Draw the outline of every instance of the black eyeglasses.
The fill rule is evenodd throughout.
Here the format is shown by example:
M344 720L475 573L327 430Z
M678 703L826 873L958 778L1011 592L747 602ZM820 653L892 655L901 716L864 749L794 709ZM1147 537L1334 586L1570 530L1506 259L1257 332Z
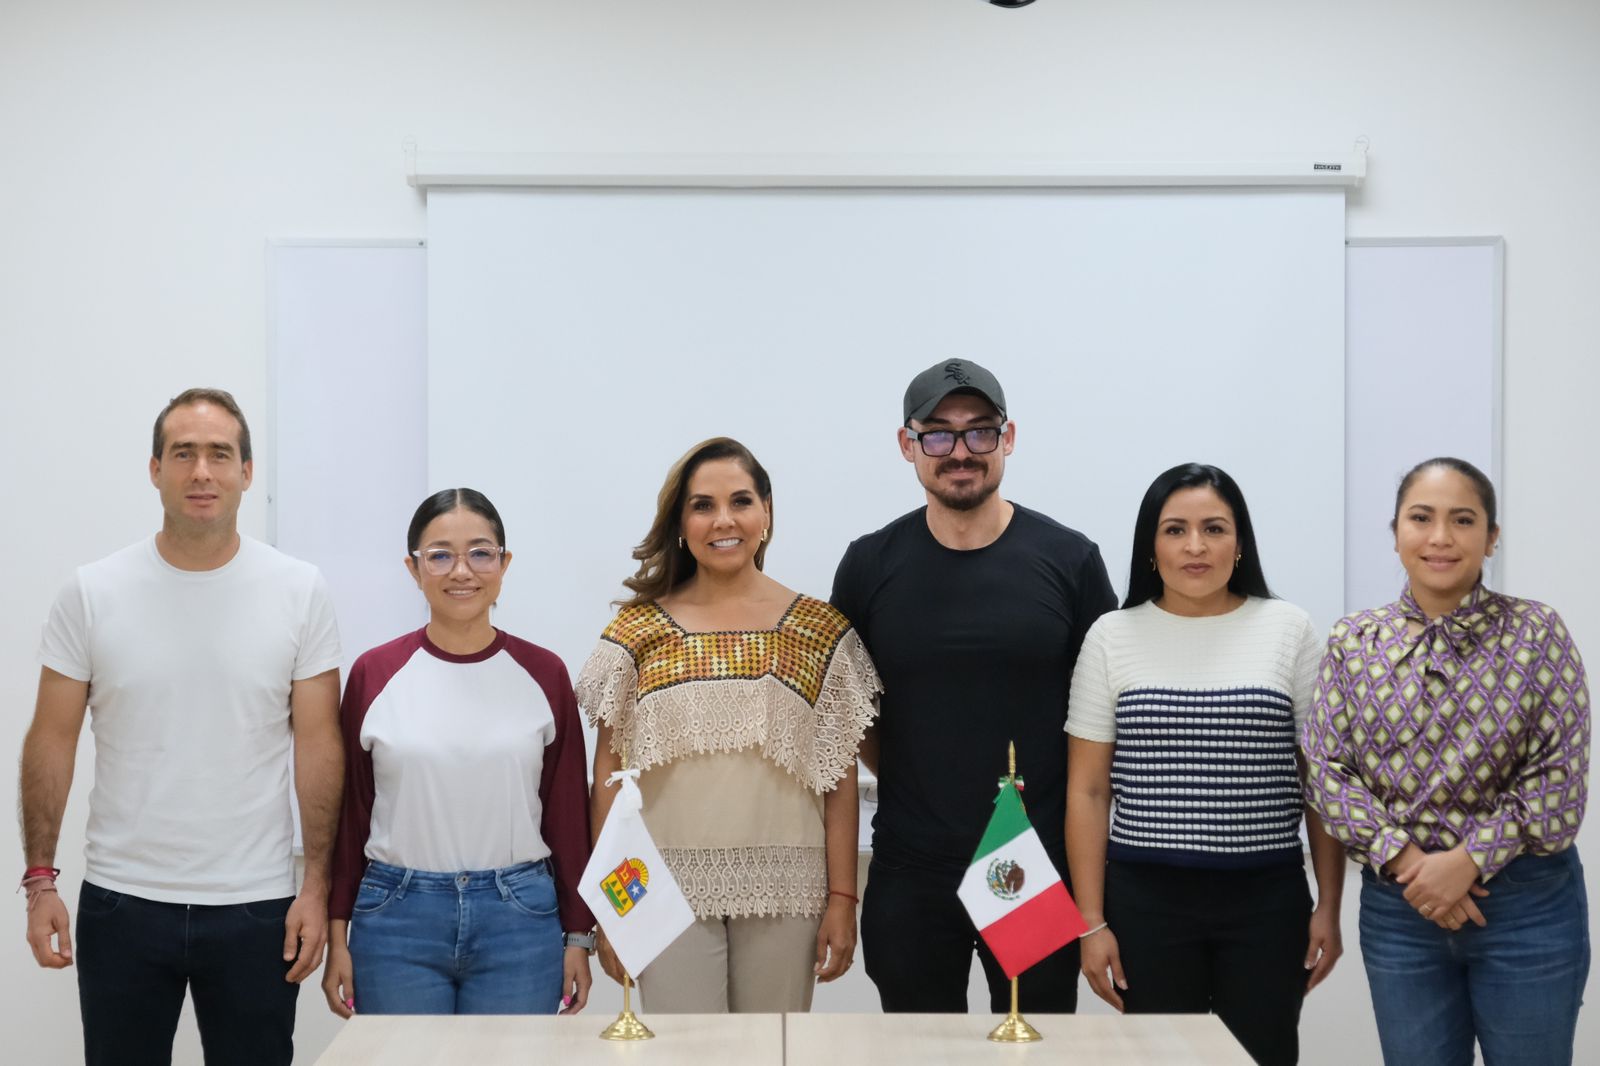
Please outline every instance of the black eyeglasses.
M963 431L945 430L917 431L908 427L906 431L908 439L919 442L923 454L929 457L944 457L953 453L957 436L963 440L968 451L973 454L984 454L994 451L998 446L1003 427L984 427L970 428Z

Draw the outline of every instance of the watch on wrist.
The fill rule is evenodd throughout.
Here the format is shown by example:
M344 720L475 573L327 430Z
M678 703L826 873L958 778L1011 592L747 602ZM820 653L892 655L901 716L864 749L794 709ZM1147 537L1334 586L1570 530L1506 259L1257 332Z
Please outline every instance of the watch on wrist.
M592 930L588 932L564 932L563 942L565 947L577 947L591 952L595 950L596 936Z

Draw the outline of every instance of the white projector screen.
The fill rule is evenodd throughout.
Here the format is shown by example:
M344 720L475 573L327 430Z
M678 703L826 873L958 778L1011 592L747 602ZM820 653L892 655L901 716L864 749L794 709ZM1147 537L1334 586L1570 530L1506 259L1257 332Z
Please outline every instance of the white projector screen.
M1326 625L1341 613L1344 509L1344 195L1337 189L533 189L436 187L428 190L429 488L468 485L485 490L502 510L515 559L496 622L559 653L576 670L608 619L668 466L697 440L726 433L748 444L774 477L774 533L767 572L796 589L825 597L846 543L924 502L895 442L904 387L917 370L957 355L983 362L1003 383L1019 436L1001 491L1098 541L1117 589L1125 588L1135 507L1155 474L1181 461L1215 462L1237 477L1251 505L1271 585Z

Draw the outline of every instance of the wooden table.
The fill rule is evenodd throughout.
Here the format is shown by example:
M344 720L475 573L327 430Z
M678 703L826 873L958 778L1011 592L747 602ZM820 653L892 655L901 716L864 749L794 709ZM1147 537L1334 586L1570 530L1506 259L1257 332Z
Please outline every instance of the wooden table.
M584 1014L573 1017L531 1016L358 1016L350 1020L317 1062L319 1066L498 1066L502 1064L560 1063L564 1066L639 1064L651 1066L714 1066L736 1062L741 1066L779 1066L783 1061L783 1015L651 1015L642 1019L657 1034L654 1040L627 1043L600 1040L598 1034L615 1016Z
M1251 1066L1251 1060L1216 1017L1204 1015L1087 1016L1040 1015L1027 1018L1046 1039L1030 1045L1004 1045L985 1039L1001 1015L766 1014L762 1015L651 1015L643 1019L658 1034L655 1040L632 1043L602 1041L597 1035L611 1017L487 1016L461 1017L359 1016L349 1021L317 1063L321 1066L525 1066L530 1063L559 1062L566 1066L722 1066L832 1066L914 1064L918 1066L1007 1066L1080 1063L1102 1066Z
M855 1063L913 1063L922 1066L1004 1066L1082 1063L1086 1066L1252 1066L1252 1061L1218 1018L1210 1015L1034 1015L1025 1017L1045 1039L1026 1045L998 1044L985 1039L1003 1015L790 1014L785 1016L785 1066L848 1066Z

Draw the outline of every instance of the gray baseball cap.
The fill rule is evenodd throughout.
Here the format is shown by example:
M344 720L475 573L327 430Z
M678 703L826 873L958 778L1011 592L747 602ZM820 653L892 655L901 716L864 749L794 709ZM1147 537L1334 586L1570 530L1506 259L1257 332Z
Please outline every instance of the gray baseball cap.
M979 394L994 406L1002 419L1006 419L1006 403L1003 391L998 381L991 372L971 360L955 359L937 364L918 374L908 386L904 399L904 422L926 420L945 397L954 392L967 391Z

